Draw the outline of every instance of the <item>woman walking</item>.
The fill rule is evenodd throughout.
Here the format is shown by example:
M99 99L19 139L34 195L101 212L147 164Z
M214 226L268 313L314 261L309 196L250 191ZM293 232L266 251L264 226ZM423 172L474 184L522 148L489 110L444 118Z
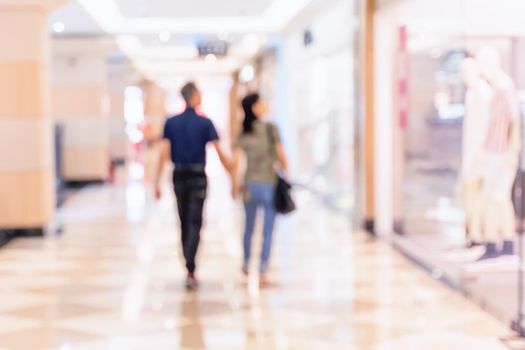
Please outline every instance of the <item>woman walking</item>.
M246 217L243 241L244 257L242 269L244 274L248 276L251 256L252 240L254 232L257 212L259 208L264 208L263 242L260 266L260 286L264 287L270 285L267 278L276 212L274 205L274 196L278 173L286 176L288 172L288 162L282 145L277 127L273 124L263 121L268 109L267 105L258 94L251 94L244 98L242 102L245 117L242 132L235 144L235 150L233 172L233 195L235 199L242 191ZM246 160L246 172L244 178L244 185L241 190L237 176L240 160L244 153Z

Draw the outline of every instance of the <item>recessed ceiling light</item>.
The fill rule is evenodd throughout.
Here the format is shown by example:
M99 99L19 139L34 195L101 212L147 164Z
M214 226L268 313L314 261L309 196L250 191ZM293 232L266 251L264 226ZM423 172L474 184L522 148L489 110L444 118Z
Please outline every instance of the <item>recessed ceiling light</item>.
M65 30L65 24L62 22L57 22L53 23L53 31L56 33L63 33Z
M168 42L171 38L171 33L168 31L163 31L159 33L159 40L162 42Z
M242 83L246 83L252 81L255 77L255 70L253 66L251 65L245 65L241 70L239 75L239 79Z
M216 62L217 60L217 59L216 55L212 54L209 54L205 56L206 63L207 62Z

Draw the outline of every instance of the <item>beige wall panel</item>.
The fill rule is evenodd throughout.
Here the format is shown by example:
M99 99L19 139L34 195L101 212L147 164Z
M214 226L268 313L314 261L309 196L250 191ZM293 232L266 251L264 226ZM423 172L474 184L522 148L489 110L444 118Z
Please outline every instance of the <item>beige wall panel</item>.
M107 80L107 63L104 55L92 55L88 52L84 53L72 52L58 56L55 51L53 58L53 77L52 82L53 86L62 86L66 87L75 86L90 86L97 85L102 86L106 84ZM57 46L57 40L53 40L53 45ZM87 41L84 45L91 45Z
M105 104L105 87L96 85L94 86L53 86L53 112L54 116L59 118L80 117L99 117L104 115L106 111Z
M128 144L128 139L127 135L125 131L126 123L123 117L111 117L110 120L110 151L112 159L121 159L126 158L127 154Z
M56 201L54 191L54 175L52 171L34 171L30 172L0 172L0 214L0 228L38 228L47 224L53 215L54 207Z
M0 172L11 171L31 171L53 169L54 160L53 149L53 130L51 120L40 118L33 119L25 118L0 118L0 159Z
M124 161L127 157L128 151L128 140L126 139L120 138L118 139L112 139L110 143L110 154L112 159L124 159Z
M67 181L79 181L102 180L107 179L110 160L109 147L97 148L80 148L70 147L63 150L63 164L62 174Z
M19 11L0 8L0 41L4 49L0 50L0 61L37 61L41 62L47 58L48 54L48 36L46 31L41 29L47 27L47 17L45 13L37 8L31 11Z
M44 64L31 62L20 62L14 63L0 62L0 117L38 117L47 114L48 108L46 88L49 81L47 77L48 69Z
M60 123L63 125L64 135L63 143L65 148L72 147L99 147L97 148L105 147L109 145L110 132L109 127L109 118L100 117L96 118L88 117L82 118L66 118L60 119Z
M121 93L111 93L110 96L110 113L112 117L116 118L120 118L124 119L124 95Z

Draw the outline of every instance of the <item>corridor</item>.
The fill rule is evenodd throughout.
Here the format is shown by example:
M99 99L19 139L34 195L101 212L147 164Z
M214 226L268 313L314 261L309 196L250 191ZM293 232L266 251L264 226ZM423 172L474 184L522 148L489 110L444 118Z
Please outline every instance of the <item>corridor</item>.
M229 199L225 180L218 175L211 185L198 272L202 287L196 292L186 292L183 286L184 273L180 255L172 195L167 185L162 201L155 203L141 183L129 179L126 186L92 186L73 194L58 212L56 226L63 225L63 233L45 238L15 240L0 251L0 350L166 350L170 349L275 350L368 350L462 350L466 349L487 350L504 349L497 338L506 334L506 328L457 293L444 287L384 243L373 240L365 233L351 233L351 225L346 218L328 209L307 192L297 192L300 211L279 221L270 276L277 283L274 288L259 290L256 276L246 281L240 271L241 209Z

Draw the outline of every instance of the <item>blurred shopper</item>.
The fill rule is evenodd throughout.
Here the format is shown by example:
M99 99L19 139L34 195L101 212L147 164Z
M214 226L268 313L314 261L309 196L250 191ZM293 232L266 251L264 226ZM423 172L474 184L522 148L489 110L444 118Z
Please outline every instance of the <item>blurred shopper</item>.
M288 162L281 141L277 127L263 120L268 110L267 105L258 94L251 94L243 99L242 104L245 116L242 132L234 146L235 152L233 166L233 197L237 197L241 191L237 174L242 154L246 155L246 170L242 192L244 201L246 218L243 243L244 253L244 259L242 269L244 274L248 276L251 255L252 241L256 219L256 213L259 208L264 208L263 243L260 266L260 283L263 287L268 285L267 275L276 213L274 205L274 197L278 171L285 177L288 172Z
M198 114L196 110L201 104L201 94L196 85L191 82L182 87L181 94L185 101L187 106L186 110L181 114L168 119L165 125L159 165L157 171L155 185L155 195L158 200L161 196L160 180L165 163L171 153L171 159L174 164L173 182L181 226L182 249L186 263L187 272L186 287L194 290L198 285L195 275L196 264L195 259L198 250L203 219L203 208L207 191L207 178L205 173L206 157L206 145L212 142L224 167L230 172L231 166L220 145L218 134L212 122L208 119Z

